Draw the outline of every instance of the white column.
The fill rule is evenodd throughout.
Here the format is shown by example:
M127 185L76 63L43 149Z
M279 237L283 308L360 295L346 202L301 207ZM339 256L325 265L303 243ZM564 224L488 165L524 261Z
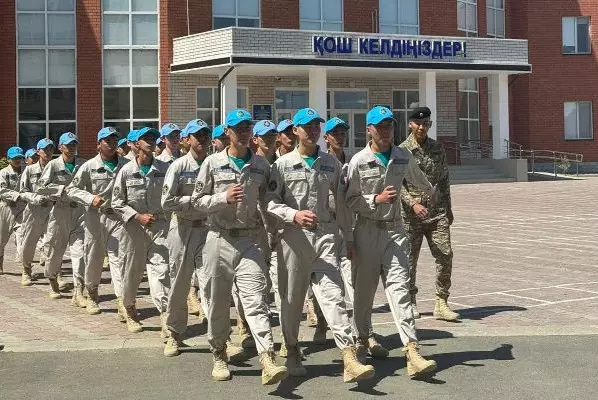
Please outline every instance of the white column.
M221 97L221 123L225 122L227 113L232 110L237 108L237 70L233 69L226 77L222 82L220 95Z
M437 118L437 100L436 77L436 72L419 72L419 107L428 107L431 111L431 121L433 121L432 127L428 130L428 136L433 139L437 139L437 127L438 123Z
M506 140L510 139L509 124L509 101L508 74L502 73L494 74L489 77L489 85L491 89L491 111L490 109L492 124L493 150L493 159L499 159L508 158L506 150L507 146Z
M309 106L317 111L321 115L324 120L327 116L327 72L325 68L311 68L309 71ZM324 151L328 150L322 134L318 142L319 146Z

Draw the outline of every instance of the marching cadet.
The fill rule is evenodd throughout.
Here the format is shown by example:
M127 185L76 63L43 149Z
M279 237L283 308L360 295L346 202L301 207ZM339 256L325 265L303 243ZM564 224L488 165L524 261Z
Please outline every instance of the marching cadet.
M219 152L224 150L229 143L229 139L224 130L224 125L219 125L214 127L212 131L212 145L214 149L214 152Z
M98 290L101 280L104 258L107 251L112 282L117 300L117 307L118 317L123 323L125 319L122 307L122 287L123 271L118 259L118 248L122 230L122 221L115 213L111 206L112 190L114 183L114 177L128 160L117 155L118 132L113 127L104 127L97 133L98 155L83 164L78 170L70 185L66 189L67 196L85 207L85 235L84 240L85 258L85 285L88 295L86 303L86 312L91 315L100 314Z
M255 340L262 372L262 384L275 384L287 376L287 369L276 364L271 328L264 297L266 285L264 256L259 247L258 237L262 220L258 207L265 211L264 196L271 167L265 159L251 152L248 148L251 136L252 117L246 110L237 109L230 112L226 118L226 134L230 140L230 145L223 150L208 157L202 164L192 198L192 204L200 211L209 213L211 222L203 252L203 272L206 276L204 293L208 293L208 340L212 349L214 365L212 376L214 380L230 380L226 350L226 344L230 329L230 298L233 285L237 288L247 321Z
M314 109L306 108L297 111L293 118L294 132L298 139L298 145L293 151L282 156L274 164L268 186L268 210L285 223L280 239L282 259L279 270L279 289L282 303L281 324L288 353L286 365L291 376L302 376L307 373L302 363L298 343L299 325L307 289L310 285L333 334L336 344L342 351L345 382L354 382L373 377L375 372L373 367L364 365L357 360L355 346L351 333L351 327L342 294L342 279L338 262L335 237L338 233L339 226L330 213L328 194L332 191L337 207L337 217L345 234L351 234L349 214L344 207L343 188L341 181L341 165L334 157L320 150L317 144L321 131L320 123L325 122Z
M136 130L130 130L128 134L126 140L127 138L127 145L129 148L129 150L124 157L130 160L135 160L136 155L134 142L132 140L136 135Z
M160 136L156 140L156 146L154 152L154 156L156 157L160 156L166 147L166 145Z
M433 197L435 190L419 169L413 156L406 150L393 145L394 131L394 119L391 111L386 107L376 106L366 114L367 132L372 138L371 142L351 159L349 166L348 184L346 198L348 207L357 214L357 219L354 234L353 284L354 288L354 320L358 333L358 357L364 360L369 347L370 324L374 297L381 275L394 320L403 343L407 361L407 371L410 376L431 372L436 369L436 362L423 359L419 352L414 319L409 295L408 250L407 239L402 228L400 200L397 196L404 178Z
M165 144L165 146L156 158L169 164L181 156L180 147L180 136L181 130L176 124L172 123L168 123L163 125L160 131L160 137L161 141Z
M48 162L42 172L36 194L49 197L54 204L50 212L45 243L47 258L45 268L45 274L50 282L49 298L56 299L61 298L58 276L60 274L62 261L67 245L69 246L73 273L73 281L74 287L71 302L73 306L82 308L86 307L86 302L83 292L85 268L83 248L84 232L84 208L69 198L66 193L65 189L69 184L84 160L76 155L79 141L76 135L70 131L61 135L59 139L59 148L61 156Z
M166 339L168 335L166 324L166 313L170 281L168 271L168 250L166 243L169 223L161 206L161 195L168 164L155 158L153 154L156 140L160 133L155 129L146 127L138 130L130 137L136 155L136 159L124 165L116 176L112 193L112 208L122 218L124 225L118 251L123 270L123 304L126 314L127 330L133 333L141 332L143 328L138 318L136 307L136 295L143 276L146 267L152 301L160 313L161 321L161 337Z
M427 133L432 124L430 120L431 110L427 107L414 109L410 116L409 121L410 136L399 146L410 151L428 180L437 186L439 194L437 203L433 204L427 194L408 182L401 187L400 195L404 212L403 217L406 233L409 238L410 246L410 292L415 318L420 318L416 306L416 295L418 291L416 284L417 263L424 235L436 263L436 300L433 314L438 320L455 321L460 318L459 314L451 310L447 302L451 282L453 253L450 238L450 226L453 221L453 216L451 204L449 173L444 151L438 142L428 137Z
M7 153L8 165L0 171L0 275L3 271L4 252L5 247L9 240L11 235L15 233L17 257L19 260L22 248L21 234L16 232L20 227L22 220L22 214L26 204L19 192L19 183L22 171L22 162L24 158L23 150L20 147L14 146L8 149Z
M25 153L25 162L26 166L32 165L38 162L39 161L39 157L36 152L36 150L32 148L32 149L27 150Z
M39 156L36 151L33 147L25 152L25 162L26 166L33 165L39 161ZM45 254L43 248L43 242L41 237L38 241L36 248L39 254L39 263L42 267L45 263ZM22 241L23 223L19 230L21 237L21 243ZM22 261L19 258L18 262ZM21 198L25 200L23 196ZM22 255L18 255L19 257ZM20 186L19 189L20 191ZM24 218L24 213L23 216Z
M278 148L276 152L277 157L281 156L292 151L295 147L296 143L296 137L293 131L293 124L290 119L286 119L279 122L277 126L278 137L277 138Z
M126 157L129 153L131 151L128 145L127 139L128 138L124 137L118 140L117 149L117 154L121 157Z
M164 356L176 356L180 354L181 338L187 327L188 317L187 302L193 273L201 268L202 264L201 254L208 230L207 219L207 213L196 209L191 204L191 199L200 167L207 155L207 150L210 143L210 130L207 124L200 118L189 122L181 134L182 138L189 143L189 150L186 155L174 161L168 169L165 179L162 194L162 206L165 211L173 213L167 239L167 246L169 250L169 267L171 286L168 299L166 324L170 334L164 349ZM197 300L197 291L193 294Z
M40 241L45 242L41 239L47 229L47 225L52 203L48 197L37 194L39 180L43 170L47 164L51 161L55 146L50 139L45 138L38 141L36 148L39 158L38 162L25 168L20 181L20 188L21 196L27 203L23 215L23 221L21 227L22 248L27 249L33 249ZM34 251L23 251L21 254L21 263L23 267L23 272L21 282L21 286L31 286L33 278L32 271L32 263L34 255ZM41 264L43 251L45 246L42 246L40 253L40 266Z

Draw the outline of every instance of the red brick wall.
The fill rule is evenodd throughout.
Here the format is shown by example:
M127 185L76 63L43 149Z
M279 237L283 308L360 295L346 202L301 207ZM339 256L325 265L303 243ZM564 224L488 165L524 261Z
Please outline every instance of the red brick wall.
M189 11L189 28L190 34L198 33L212 30L212 0L190 0L188 1L183 1L182 9L185 9L188 3ZM178 8L181 8L180 4L181 0L176 0L172 2L178 5ZM184 23L185 29L185 36L187 31L186 28L186 14ZM161 0L161 4L165 2L165 0Z
M568 101L593 101L594 138L598 139L598 57L598 36L595 29L592 41L593 55L563 55L561 47L562 16L588 16L594 21L598 20L598 3L594 0L529 0L527 18L515 17L509 26L517 35L526 30L521 25L527 22L527 29L530 34L529 40L530 60L533 66L533 72L528 79L518 79L513 93L514 97L523 97L518 103L527 103L527 108L523 114L528 116L522 121L514 122L512 129L521 132L513 135L530 148L554 150L583 153L585 161L598 161L598 146L595 140L564 141L564 121L563 102ZM527 86L528 96L524 89L520 92L522 86Z
M419 0L420 31L421 35L428 35L443 36L441 35L454 36L459 35L457 28L457 9L456 0L448 1L441 1Z
M0 14L0 47L0 71L3 71L0 75L0 126L4 127L4 131L0 138L0 155L4 157L7 148L16 143L18 134L17 127L17 115L16 104L17 100L16 53L16 34L15 11L15 0L0 0L0 8L2 11Z
M343 5L344 31L349 32L373 32L372 15L373 11L379 7L379 0L344 0Z
M77 53L76 65L77 81L77 133L80 138L80 154L87 158L96 152L96 134L102 126L102 73L102 9L100 0L79 0L76 5Z
M300 24L299 13L299 1L295 0L261 0L261 26L264 28L291 29L299 29Z

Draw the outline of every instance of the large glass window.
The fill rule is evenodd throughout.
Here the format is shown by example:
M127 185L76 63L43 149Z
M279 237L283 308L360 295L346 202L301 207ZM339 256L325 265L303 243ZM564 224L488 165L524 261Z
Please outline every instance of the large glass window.
M487 0L487 35L490 37L501 38L505 38L505 0Z
M458 132L461 142L464 143L470 141L480 141L479 114L479 100L478 79L472 78L459 80L459 93L460 99Z
M381 33L400 34L406 34L419 35L419 0L379 0L379 30Z
M104 125L116 127L124 135L130 130L145 126L158 127L159 123L158 58L158 0L103 0L103 81Z
M260 0L212 0L213 24L213 29L218 29L231 26L246 27L260 27Z
M362 90L340 89L330 89L327 94L327 118L335 117L339 117L349 124L350 128L345 140L345 152L349 155L353 155L367 145L366 130L366 115L368 108L368 91Z
M396 145L398 145L406 139L409 133L408 130L408 117L412 110L419 106L419 89L405 89L403 90L397 90L393 91L393 114L397 122L397 126L395 126L395 136L394 140Z
M220 118L218 118L218 87L198 87L196 93L196 98L197 118L204 120L208 125L212 126L216 125ZM247 88L237 88L237 108L247 109Z
M76 132L76 72L75 51L76 37L74 0L16 0L17 38L17 52L18 96L17 100L18 114L18 135L16 139L21 147L28 149L34 147L39 139L46 137L56 141L61 133L68 131Z
M457 7L458 29L461 31L465 32L468 37L478 35L477 16L477 0L457 0Z
M276 120L279 121L283 119L291 119L296 110L310 106L309 105L309 91L306 89L275 89L275 100Z
M584 101L577 102L564 102L565 139L569 140L584 139L593 139L593 133L592 102Z
M343 4L342 0L300 0L300 29L305 30L343 31Z
M562 17L562 30L563 52L565 54L587 54L591 53L590 26L590 17Z

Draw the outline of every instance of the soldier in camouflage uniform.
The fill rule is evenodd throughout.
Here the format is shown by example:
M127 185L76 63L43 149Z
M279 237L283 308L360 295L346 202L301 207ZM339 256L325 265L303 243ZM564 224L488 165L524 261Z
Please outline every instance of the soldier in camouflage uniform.
M454 220L451 207L449 173L444 151L438 142L428 137L427 133L432 123L430 119L430 109L426 107L414 109L409 118L409 129L412 134L399 146L411 151L421 169L432 184L437 186L439 196L436 204L432 206L429 196L409 183L405 182L400 192L405 230L410 240L410 290L415 317L420 318L416 306L416 295L418 291L416 284L417 263L424 235L426 237L430 250L436 262L436 299L434 315L438 320L455 321L459 319L459 314L451 310L447 303L451 283L452 261L453 255L450 239L450 226Z

